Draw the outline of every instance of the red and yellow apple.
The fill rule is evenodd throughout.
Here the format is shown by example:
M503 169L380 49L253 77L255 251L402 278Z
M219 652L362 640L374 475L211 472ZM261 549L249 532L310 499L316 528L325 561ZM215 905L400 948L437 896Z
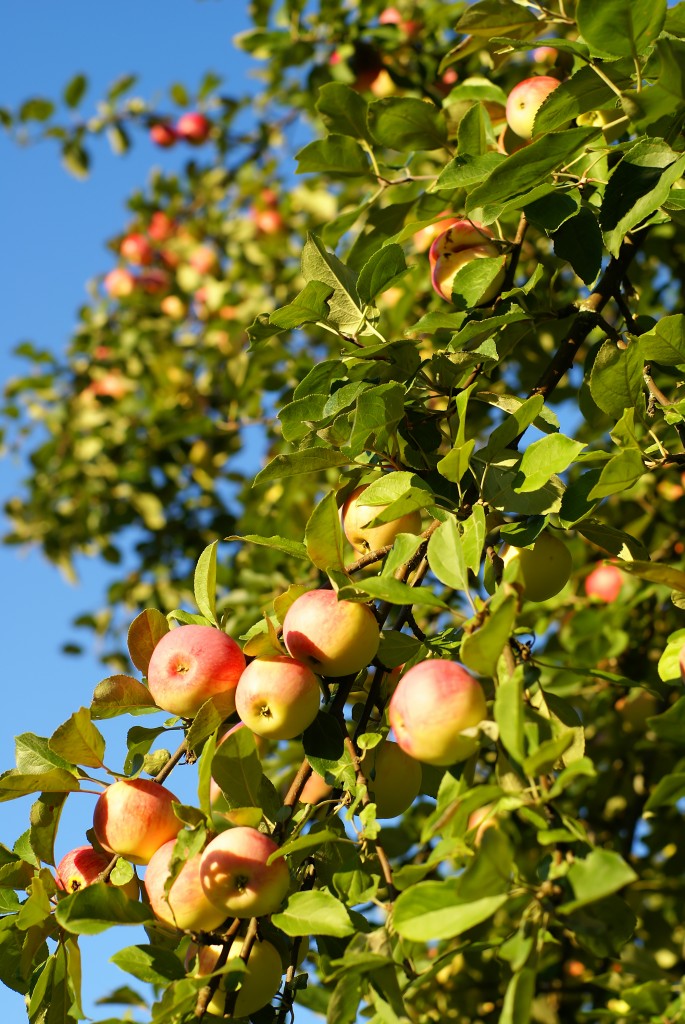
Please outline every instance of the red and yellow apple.
M243 723L256 735L275 740L290 740L301 734L315 719L319 710L321 693L317 677L306 665L285 655L275 655L268 657L257 657L249 664L240 677L235 695L236 709Z
M116 267L105 275L103 282L104 289L109 296L113 298L122 298L130 296L136 288L137 281L134 275L128 269L121 267Z
M233 1017L248 1017L272 1001L280 986L283 969L281 957L275 946L267 940L256 939L251 949L235 1003ZM189 956L198 956L197 977L211 973L223 948L217 944L212 946L190 947ZM210 1013L219 1016L224 1016L227 994L225 986L221 982L207 1008ZM240 956L245 941L241 938L233 940L229 954L229 960Z
M283 216L277 209L271 208L260 208L256 206L251 208L250 213L250 217L259 232L265 235L272 235L281 233L284 229L286 225Z
M550 76L541 75L527 79L518 83L509 94L506 105L506 119L512 131L522 139L529 139L533 138L535 117L538 111L549 94L561 84L559 80Z
M89 845L84 845L68 852L60 861L56 869L56 879L58 888L73 893L94 883L99 875L108 867L111 857L99 852ZM120 887L122 892L130 899L137 900L139 896L139 884L136 875ZM109 878L107 884L114 884Z
M214 272L218 267L219 263L217 251L209 245L201 244L193 248L187 257L188 263L199 274L204 276Z
M572 570L572 557L570 551L561 540L549 531L543 531L536 539L531 548L520 548L506 545L501 554L505 566L518 559L523 575L525 598L535 602L545 601L559 593L567 583Z
M371 662L377 653L380 640L378 623L370 607L360 603L338 599L335 591L319 589L307 592L296 599L287 611L283 624L283 638L290 655L321 675L334 678L357 673Z
M623 586L623 576L619 568L614 565L600 565L587 575L584 585L587 596L607 603L611 603L616 600Z
M368 526L368 523L387 508L387 505L367 505L360 499L369 485L360 485L349 495L342 507L342 523L344 532L351 545L361 554L376 550L394 542L395 538L401 533L417 534L421 532L421 514L418 510L406 514L389 522L373 527Z
M152 213L148 227L148 236L155 241L160 242L167 241L176 235L177 228L177 224L165 211L157 210Z
M300 797L300 802L314 805L324 800L331 799L333 792L333 787L327 783L323 777L313 771L307 780L302 790Z
M151 141L158 146L162 148L168 148L172 146L176 143L178 137L174 128L171 125L161 122L151 126L149 133Z
M187 315L188 309L186 305L180 297L172 294L164 297L160 303L160 311L170 318L176 320L181 320Z
M221 833L209 843L201 856L200 877L203 890L209 901L222 910L225 914L241 918L258 917L277 911L286 895L290 885L289 871L284 858L279 858L269 865L266 860L278 850L278 845L268 836L249 826L236 826Z
M458 271L476 259L499 257L502 251L493 240L492 232L486 227L466 219L457 219L433 241L429 251L429 263L431 270L431 283L437 294L448 301L452 301L453 284ZM504 260L501 270L479 299L479 304L491 302L499 294L505 277Z
M152 781L138 778L118 781L108 786L98 799L94 811L93 826L97 840L106 851L120 855L135 864L147 864L159 847L176 837L182 826L173 809L173 803L179 803L178 799L165 787Z
M146 266L151 264L154 258L154 250L146 236L138 232L134 232L127 235L122 239L119 249L121 256L127 261L133 264Z
M212 122L204 115L198 112L189 112L181 116L178 120L175 127L176 135L180 138L194 145L199 145L205 142L211 132L212 126Z
M189 857L174 880L167 896L165 892L165 884L170 875L170 867L176 839L171 839L159 848L150 859L145 872L144 884L152 910L161 921L180 930L211 931L220 926L226 918L225 912L209 901L201 885L200 874L201 852Z
M153 650L148 669L148 685L155 703L164 710L184 718L193 718L206 700L218 695L234 695L240 677L245 667L245 659L237 643L223 631L212 626L196 625L182 625L164 635Z
M421 786L422 772L420 763L408 754L396 743L386 739L382 744L367 752L363 759L362 766L368 785L369 797L376 805L377 818L392 818L404 813L417 797Z
M461 735L462 731L476 726L485 719L487 712L485 696L481 684L456 662L438 659L422 661L409 669L401 678L389 703L389 721L399 746L414 759L433 765L447 766L466 759L478 748L477 739Z

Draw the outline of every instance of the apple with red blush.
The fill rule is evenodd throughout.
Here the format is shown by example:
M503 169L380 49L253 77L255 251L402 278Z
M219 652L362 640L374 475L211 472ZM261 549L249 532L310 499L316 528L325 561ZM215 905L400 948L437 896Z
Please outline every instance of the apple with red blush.
M212 129L212 122L203 114L199 112L189 112L182 115L178 120L175 127L177 137L193 145L200 145L206 141L210 134Z
M69 893L74 893L96 882L98 878L108 867L112 857L94 849L91 845L84 845L68 852L60 861L56 868L56 875L57 887ZM130 899L135 900L139 899L139 885L136 875L122 886L116 886ZM107 884L114 885L109 877Z
M506 105L506 120L512 131L521 139L530 140L534 133L534 124L537 113L545 100L561 84L558 79L545 75L541 75L530 78L518 83L509 94Z
M369 605L346 600L339 600L334 590L319 589L306 592L296 599L287 611L283 624L283 640L292 658L302 662L318 674L334 678L357 673L371 662L376 655L380 641L379 625Z
M243 723L256 735L273 740L290 740L301 734L315 719L319 711L321 691L317 677L305 664L285 655L275 655L267 657L256 657L246 668L239 679L235 695L236 709Z
M452 295L455 278L461 269L477 259L502 257L502 265L500 271L478 299L478 305L492 302L500 292L505 278L504 257L489 228L468 219L456 219L450 223L432 243L429 252L429 264L431 271L431 283L437 294L448 301L452 301Z
M207 899L229 916L244 918L258 917L277 912L290 887L290 875L285 859L278 858L268 865L268 860L278 849L278 844L267 835L250 826L236 826L221 833L209 843L201 856L200 869L201 884Z
M173 810L173 804L179 802L173 794L162 785L152 780L139 779L123 779L109 785L97 800L94 812L93 827L98 842L106 851L120 855L135 864L147 864L157 849L177 835L183 825Z
M223 696L222 710L228 715L234 708L234 697L239 678L245 668L245 658L237 643L227 634L216 627L192 624L179 626L164 635L155 646L149 663L147 680L150 692L158 707L182 718L193 718L206 701L215 696Z
M176 842L175 837L162 845L151 857L145 872L144 884L151 908L155 914L163 923L181 930L211 931L220 926L226 918L225 912L208 900L201 885L200 874L201 853L194 854L187 859L174 879L167 896L165 892L166 883L171 874L171 863Z

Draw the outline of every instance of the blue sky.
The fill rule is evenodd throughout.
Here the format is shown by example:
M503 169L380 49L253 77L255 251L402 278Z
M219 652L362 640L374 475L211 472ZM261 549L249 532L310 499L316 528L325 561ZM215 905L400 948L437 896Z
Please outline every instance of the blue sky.
M0 213L5 243L0 249L0 378L3 382L25 369L10 353L16 342L27 339L58 352L63 349L76 322L76 308L86 300L85 281L113 265L104 240L119 231L126 220L125 197L146 182L152 166L178 167L184 153L156 149L141 131L131 154L115 159L105 142L95 147L92 176L81 183L61 169L57 148L49 143L20 150L0 133ZM234 0L119 0L116 5L95 4L90 0L21 0L5 9L0 76L0 104L12 108L30 96L58 97L66 82L78 71L88 76L91 85L83 109L90 113L98 97L124 72L141 75L134 94L162 99L169 84L181 80L192 90L209 69L223 76L227 92L242 93L248 86L248 60L231 46L231 36L247 27L246 3ZM80 585L70 587L36 550L23 552L0 546L0 578L4 579L2 617L5 632L3 714L0 720L0 771L13 766L14 735L27 731L47 736L78 707L89 703L93 689L104 673L94 653L75 658L62 655L60 646L75 635L69 624L76 614L99 605L107 580L106 570L96 562L79 562ZM116 1008L94 1006L94 999L132 979L106 960L118 947L146 940L141 930L119 929L83 941L85 1013L98 1020L116 1014ZM57 847L58 857L85 841L84 830L90 826L94 796L71 797L61 823ZM0 804L0 841L9 846L27 828L30 799ZM125 733L134 720L117 719L102 726L108 741L108 762L116 768L121 764ZM0 505L17 490L23 467L7 458L0 460ZM0 1018L15 1021L25 1019L23 998L0 985ZM179 767L169 785L183 799L193 800L192 783ZM318 1019L298 1009L298 1024Z

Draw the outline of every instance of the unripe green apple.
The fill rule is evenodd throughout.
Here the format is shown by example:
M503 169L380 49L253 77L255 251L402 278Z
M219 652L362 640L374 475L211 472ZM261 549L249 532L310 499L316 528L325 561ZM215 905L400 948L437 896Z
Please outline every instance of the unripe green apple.
M284 858L279 858L268 866L267 859L278 850L278 845L268 836L249 826L236 826L221 833L210 842L202 854L200 866L200 875L202 887L208 899L228 916L243 918L257 917L276 912L286 895L290 885L289 871Z
M178 834L183 824L175 815L172 804L180 801L165 787L152 781L139 778L120 780L108 786L98 799L94 810L93 827L98 842L107 851L118 854L136 864L147 864L158 848Z
M321 694L318 679L306 665L283 654L269 657L255 658L242 673L235 694L236 709L242 721L256 735L275 740L288 740L300 735L315 719L319 710Z
M508 97L506 107L506 119L512 131L522 139L531 139L533 135L535 117L547 96L560 85L559 80L550 76L541 75L527 79L517 84L512 90Z
M413 758L431 765L447 766L466 759L477 749L477 739L461 736L462 730L474 727L486 718L487 710L485 696L480 683L458 663L439 659L423 661L409 669L401 678L389 703L389 722L400 747Z
M616 600L623 586L623 576L619 568L614 565L599 565L586 577L584 585L587 596L608 603Z
M224 911L209 901L205 894L200 881L200 865L202 854L198 853L188 858L173 882L167 898L165 894L165 884L170 874L170 866L176 840L172 839L159 848L152 856L146 869L144 882L151 908L157 917L164 923L181 930L211 931L220 926L227 916Z
M319 589L307 592L296 599L287 611L283 624L283 638L290 655L321 675L334 678L356 673L369 664L376 655L380 641L380 634L377 621L369 606L360 603L344 600L338 601L335 591Z
M280 955L274 945L266 940L256 939L250 951L245 971L241 976L241 983L235 1004L233 1017L248 1017L271 1002L280 987L283 967ZM219 944L210 946L191 947L189 954L198 954L197 976L211 973L223 948ZM209 1012L218 1016L224 1016L227 994L225 986L220 984L207 1008ZM240 956L245 939L237 938L232 943L228 959L234 959Z
M164 710L184 718L192 718L206 700L221 694L229 698L234 694L240 677L245 667L245 658L236 642L224 632L214 627L201 625L182 625L165 634L154 648L148 668L148 685L155 703Z
M363 759L362 766L368 783L369 795L376 805L377 818L392 818L402 814L413 802L419 794L422 778L421 764L408 754L396 743L386 740L378 746L367 752Z
M89 845L84 845L68 852L60 861L56 869L56 879L58 888L62 889L69 893L73 893L94 883L99 875L108 867L111 857L99 852ZM135 900L139 899L139 884L136 875L119 888L130 899ZM109 878L107 884L114 884Z
M487 227L466 219L457 219L433 241L429 251L429 261L432 285L437 294L448 301L452 301L453 284L458 271L475 259L499 257L501 253L497 245L490 241L493 237L492 233ZM491 302L499 294L504 280L505 270L503 265L501 270L479 299L479 304Z
M543 531L536 539L531 549L514 547L506 545L501 554L505 566L515 559L519 560L524 580L524 592L526 599L536 602L547 600L560 592L568 581L572 570L572 556L565 544L549 531Z
M421 532L421 513L417 510L406 514L389 522L373 527L366 525L387 508L387 505L366 505L360 500L369 485L359 485L348 497L342 507L342 523L344 532L351 545L361 554L376 550L392 543L400 533L417 534Z

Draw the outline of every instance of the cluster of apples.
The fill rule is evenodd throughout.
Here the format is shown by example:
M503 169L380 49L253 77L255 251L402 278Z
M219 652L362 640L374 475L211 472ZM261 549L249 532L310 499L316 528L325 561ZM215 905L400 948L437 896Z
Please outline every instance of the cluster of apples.
M169 148L175 145L177 141L184 141L194 145L201 145L206 141L212 131L212 121L200 112L187 112L178 119L175 125L162 121L153 124L150 129L150 140L161 148Z

